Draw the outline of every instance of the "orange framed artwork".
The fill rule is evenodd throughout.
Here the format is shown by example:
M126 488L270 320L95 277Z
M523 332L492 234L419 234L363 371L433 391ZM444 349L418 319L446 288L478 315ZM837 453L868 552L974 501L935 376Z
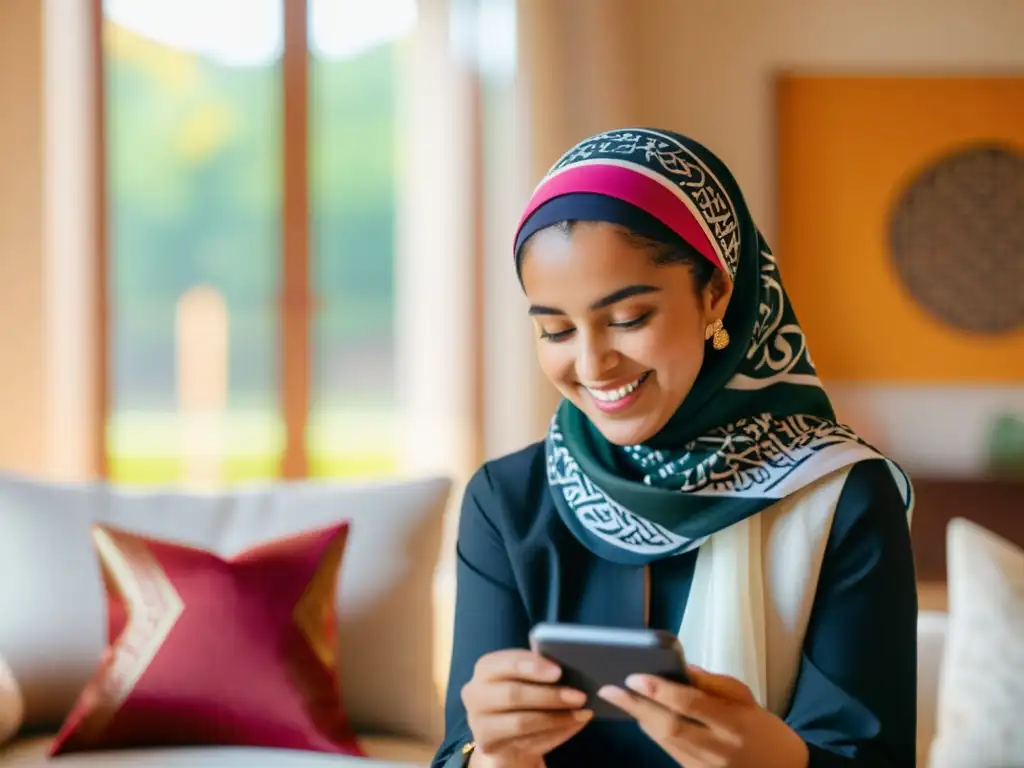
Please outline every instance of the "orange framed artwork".
M823 379L852 383L905 385L1004 386L1024 383L1024 77L941 77L784 75L777 79L778 255L790 291Z

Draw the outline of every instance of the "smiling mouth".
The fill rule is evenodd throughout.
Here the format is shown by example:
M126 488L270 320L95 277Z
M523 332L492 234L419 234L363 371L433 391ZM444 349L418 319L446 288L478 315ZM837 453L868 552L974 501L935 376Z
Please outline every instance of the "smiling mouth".
M636 399L639 388L646 382L652 371L647 371L632 382L614 389L595 389L584 387L594 400L596 407L603 411L610 411L619 410L629 405Z

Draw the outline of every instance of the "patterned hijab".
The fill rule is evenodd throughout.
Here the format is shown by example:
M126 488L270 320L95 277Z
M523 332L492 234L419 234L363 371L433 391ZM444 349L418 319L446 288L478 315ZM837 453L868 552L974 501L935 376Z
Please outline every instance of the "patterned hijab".
M561 518L583 545L599 556L623 564L642 564L695 549L715 533L740 522L827 475L861 461L886 458L839 423L814 368L802 330L783 287L776 259L755 225L732 174L716 156L694 140L671 132L639 128L610 131L588 138L564 154L538 185L520 222L516 238L516 261L526 240L538 230L564 219L611 221L629 226L630 222L609 212L637 208L726 272L735 287L723 322L732 340L726 350L709 350L692 390L665 427L645 444L623 447L609 443L578 408L563 399L552 417L545 443L549 486ZM909 480L897 465L888 462L910 512L912 493ZM613 205L593 205L596 198L614 201Z

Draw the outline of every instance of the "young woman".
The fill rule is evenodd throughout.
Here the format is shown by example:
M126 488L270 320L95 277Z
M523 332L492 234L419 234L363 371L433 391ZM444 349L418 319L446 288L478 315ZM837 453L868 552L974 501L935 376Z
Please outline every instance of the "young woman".
M732 174L709 150L689 138L665 131L630 129L599 134L570 149L539 184L522 217L514 248L516 270L530 303L541 369L564 396L543 442L484 465L467 486L458 539L458 588L452 665L446 708L447 734L433 765L490 768L601 766L774 768L911 766L915 764L917 599L909 530L911 487L900 469L835 421L774 259L752 219ZM527 650L530 627L541 621L665 629L678 634L693 669L693 687L640 676L600 694L632 716L626 721L591 720L581 693L558 684L559 668Z

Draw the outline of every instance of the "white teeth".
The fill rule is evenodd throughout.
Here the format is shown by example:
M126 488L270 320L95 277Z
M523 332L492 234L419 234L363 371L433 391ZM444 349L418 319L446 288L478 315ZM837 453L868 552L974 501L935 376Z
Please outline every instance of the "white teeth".
M598 400L605 402L615 402L624 398L636 390L638 386L642 383L647 374L644 374L636 380L629 384L614 390L597 390L588 388L588 391Z

